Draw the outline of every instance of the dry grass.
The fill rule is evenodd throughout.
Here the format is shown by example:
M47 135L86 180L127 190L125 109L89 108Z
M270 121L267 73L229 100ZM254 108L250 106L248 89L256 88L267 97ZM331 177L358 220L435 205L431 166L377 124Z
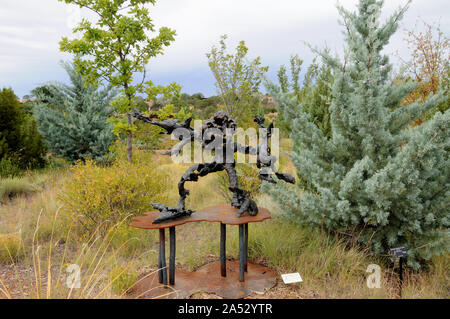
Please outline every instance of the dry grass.
M22 242L21 237L21 232L15 232L17 233L0 234L0 263L4 263L17 260L20 256L21 251L20 250Z
M133 265L134 260L139 260L139 256L133 256L128 259L121 258L120 252L127 249L127 244L133 239L127 239L118 247L112 247L116 232L121 228L120 223L110 228L106 235L100 237L98 231L93 232L90 238L81 244L76 238L72 238L70 231L62 238L58 236L56 232L59 210L55 212L50 226L51 230L49 238L40 238L41 226L49 227L43 219L42 209L37 217L35 230L32 234L31 243L23 246L22 251L23 257L19 260L10 257L8 268L10 278L2 276L6 271L0 271L0 297L12 298L63 299L73 298L77 299L92 298L119 298L124 296L126 291L131 287L137 277L137 273ZM80 276L79 284L75 281L70 280L71 275L76 275L78 271ZM75 286L68 286L72 282Z
M109 230L107 236L100 237L94 233L86 242L79 242L69 233L63 231L60 222L61 205L56 196L71 173L58 171L42 177L45 182L40 191L30 196L20 196L0 208L0 242L9 247L8 252L1 257L0 268L0 297L27 298L116 298L125 297L125 292L139 276L156 270L158 245L157 232L134 229L122 224L116 225ZM299 272L305 281L301 284L285 285L280 281L276 287L258 298L398 298L397 275L379 260L359 247L350 247L340 239L317 230L311 230L283 220L281 210L266 194L257 198L258 204L272 211L273 220L250 225L249 257L252 262L265 264L279 274L289 272ZM177 267L192 270L219 258L219 223L185 224L177 229ZM434 257L429 269L418 273L406 270L402 297L409 298L449 298L450 284L449 276L450 256ZM215 186L216 175L210 175L200 179L197 183L187 183L186 187L192 191L187 202L188 208L197 209L224 202ZM178 198L175 185L189 165L172 164L169 158L159 160L161 164L158 169L171 177L167 189L169 205L176 205ZM369 289L366 284L367 266L374 263L382 267L382 283L380 289ZM81 268L81 289L68 289L66 285L68 264L78 264ZM238 258L238 240L237 227L229 227L227 246L228 258ZM292 170L292 165L282 156L283 171Z
M10 200L17 197L22 196L30 195L36 192L40 189L40 185L32 181L27 177L23 177L19 178L8 178L0 180L0 202L5 204Z

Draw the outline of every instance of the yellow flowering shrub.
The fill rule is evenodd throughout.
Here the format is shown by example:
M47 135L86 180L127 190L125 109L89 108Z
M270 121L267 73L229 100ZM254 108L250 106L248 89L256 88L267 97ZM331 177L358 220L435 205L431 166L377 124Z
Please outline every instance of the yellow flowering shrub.
M90 236L98 227L101 234L106 229L123 221L127 221L133 216L139 215L146 211L152 210L151 202L164 202L168 199L165 190L168 183L168 176L157 170L158 163L151 159L144 161L137 161L131 164L120 159L110 166L104 167L97 165L92 161L77 164L71 168L72 174L65 187L60 193L60 200L64 203L63 210L68 223L79 235Z

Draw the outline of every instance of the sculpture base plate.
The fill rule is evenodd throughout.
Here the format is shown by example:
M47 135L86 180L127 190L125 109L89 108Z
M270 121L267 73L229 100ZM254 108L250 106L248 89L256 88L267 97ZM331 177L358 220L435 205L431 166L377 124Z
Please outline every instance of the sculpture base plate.
M227 276L223 278L220 274L220 261L205 265L194 272L190 272L182 270L176 270L175 275L175 285L164 286L158 283L158 273L156 272L149 274L143 279L137 282L135 286L129 292L128 297L133 298L144 298L149 299L153 298L170 299L186 299L198 292L214 293L224 298L233 299L245 298L255 292L259 293L263 293L276 285L277 279L275 273L266 267L259 265L248 263L248 272L245 273L245 282L239 282L239 261L227 261Z

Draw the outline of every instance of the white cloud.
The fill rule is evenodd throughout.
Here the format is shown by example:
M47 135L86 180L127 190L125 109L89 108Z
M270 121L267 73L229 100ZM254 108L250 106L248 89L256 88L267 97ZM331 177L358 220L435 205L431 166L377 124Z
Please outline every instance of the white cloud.
M261 56L264 64L270 65L272 74L282 64L287 62L291 54L297 53L308 62L312 59L312 54L302 41L310 43L315 46L324 47L326 43L331 49L340 51L342 47L341 27L337 24L338 16L335 0L227 0L178 0L166 1L158 0L155 6L150 6L150 14L157 26L169 26L177 31L176 41L164 51L164 55L152 60L149 65L151 78L168 82L169 78L195 90L210 92L213 85L211 77L201 81L208 73L206 54L219 40L221 34L229 34L229 48L233 49L239 40L245 40L251 57ZM56 0L2 0L0 11L0 86L17 85L22 90L19 94L26 94L37 82L56 80L55 74L60 74L58 60L71 57L60 52L58 44L62 36L71 36L71 31L68 26L74 20L74 12L69 6ZM387 52L399 50L401 54L406 54L406 46L403 41L405 27L412 29L418 16L429 22L440 20L445 33L449 33L449 23L450 2L446 0L414 0L406 15L401 29L393 38ZM384 18L407 0L385 0ZM340 0L342 5L356 11L357 0ZM183 81L196 81L196 83L183 83Z

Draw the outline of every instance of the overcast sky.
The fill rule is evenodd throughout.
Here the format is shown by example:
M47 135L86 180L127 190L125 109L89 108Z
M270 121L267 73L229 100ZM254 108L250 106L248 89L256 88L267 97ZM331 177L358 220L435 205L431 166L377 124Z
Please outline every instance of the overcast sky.
M318 47L327 46L336 51L341 51L343 46L335 0L159 0L149 12L157 27L167 26L177 31L176 41L164 51L164 55L150 61L148 68L148 77L156 84L167 84L174 80L183 86L183 92L192 93L201 92L208 96L216 93L213 78L208 68L206 54L214 44L217 44L222 34L227 34L229 38L227 43L230 50L234 49L239 40L245 40L249 50L249 58L261 56L263 64L269 66L269 77L275 79L277 70L281 64L288 64L290 55L297 54L305 61L305 67L311 62L313 55L303 41ZM65 82L69 79L58 63L62 60L70 60L71 56L59 51L59 42L62 36L71 36L71 27L77 19L76 7L69 6L56 0L0 0L0 87L12 87L19 97L29 93L34 87L45 82L58 80ZM419 17L428 22L440 21L441 27L448 37L450 30L450 0L413 0L399 31L392 39L386 52L392 54L397 51L404 57L408 52L405 42L405 29L413 29ZM386 0L383 16L386 17L407 0ZM358 0L340 0L345 7L355 10ZM86 12L82 11L81 15L86 16ZM396 62L394 55L391 61Z

